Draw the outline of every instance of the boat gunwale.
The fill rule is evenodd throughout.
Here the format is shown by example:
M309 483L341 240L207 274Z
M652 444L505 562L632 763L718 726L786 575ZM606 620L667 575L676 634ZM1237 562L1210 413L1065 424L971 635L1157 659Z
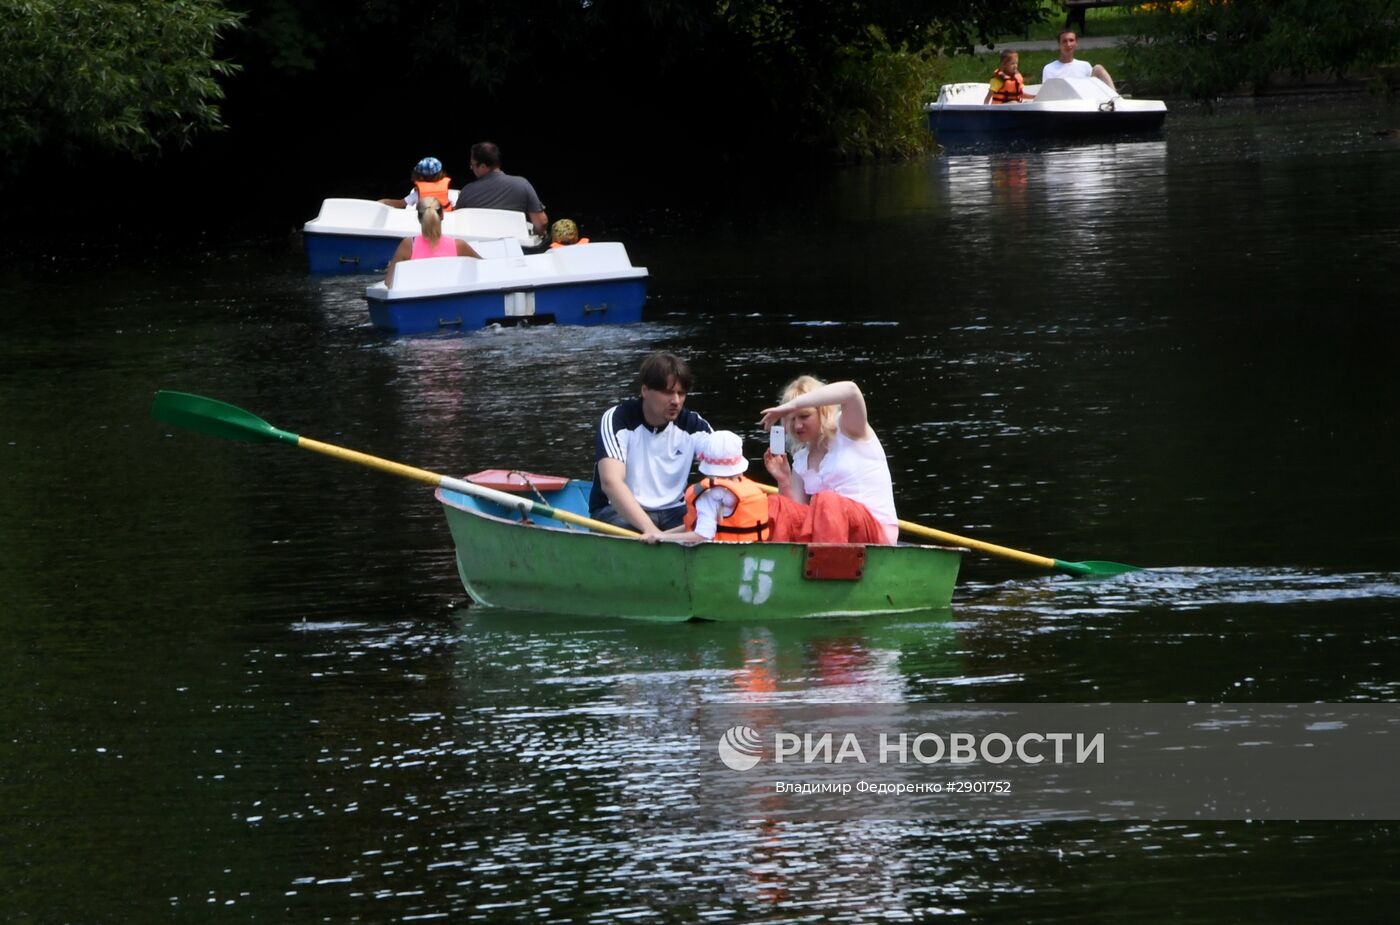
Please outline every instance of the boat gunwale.
M445 492L467 497L464 493L440 487L434 490L434 498L445 506L487 520L494 521L506 526L523 527L569 535L630 542L638 542L633 538L607 534L581 528L576 528L561 522L561 526L553 526L514 520L477 508L466 506L444 496ZM904 542L893 544L812 544L793 542L757 541L753 543L731 545L771 547L807 547L813 545L861 545L867 548L914 549L934 550L962 554L972 551L966 547ZM679 544L685 549L692 549L706 544L697 543L692 545ZM569 479L570 484L578 484L583 480Z
M523 214L515 210L468 206L453 210L449 215L456 215L461 221L452 223L454 227L443 232L445 236L466 240L495 240L506 238L517 240L524 248L540 247L544 243L539 235L534 234ZM375 200L365 200L352 197L329 197L323 200L318 215L302 224L301 233L346 238L361 237L379 239L389 238L399 240L414 233L418 221L405 221L402 229L382 225L374 226L321 223L326 204L332 201L377 204L392 213L409 213L410 207L399 209L383 205ZM524 233L496 234L456 230L455 224L467 224L466 219L471 218L471 213L494 213L500 216L516 216Z
M365 299L389 303L405 303L419 300L509 292L521 292L581 285L634 282L650 279L647 267L631 267L626 270L612 271L609 275L595 274L577 274L567 277L518 283L508 281L468 284L456 287L438 287L422 290L396 290L385 287L382 281L366 286Z

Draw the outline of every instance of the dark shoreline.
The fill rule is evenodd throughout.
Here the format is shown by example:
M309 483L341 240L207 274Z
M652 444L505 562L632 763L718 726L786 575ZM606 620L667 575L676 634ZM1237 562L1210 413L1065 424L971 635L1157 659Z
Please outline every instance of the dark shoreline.
M41 196L10 196L0 208L0 253L18 267L37 269L63 252L63 261L86 266L118 262L157 266L172 249L220 254L228 250L300 250L299 231L327 196L375 198L381 185L396 191L403 182L379 177L393 175L379 159L361 155L312 188L306 181L279 177L263 186L276 170L264 165L250 170L242 166L272 159L266 150L242 150L227 133L194 150L173 152L148 162L106 162L79 171L85 187L99 191L97 208L79 228L52 222L51 204ZM544 152L534 151L541 168L521 169L543 193L552 217L572 217L607 234L606 223L622 215L656 216L672 233L686 224L687 204L719 197L739 202L769 198L774 188L801 189L801 177L842 169L842 165L814 160L797 162L777 156L706 170L665 162L623 165L605 175L592 174L572 161L549 161ZM1176 115L1231 115L1280 105L1325 107L1332 100L1373 95L1378 104L1395 106L1395 95L1377 91L1375 77L1317 77L1270 85L1258 92L1238 92L1207 102L1162 96ZM168 208L162 193L168 189L199 189L206 185L197 209ZM1377 135L1400 131L1399 112L1393 124L1379 127ZM1150 90L1129 89L1128 95L1156 99Z

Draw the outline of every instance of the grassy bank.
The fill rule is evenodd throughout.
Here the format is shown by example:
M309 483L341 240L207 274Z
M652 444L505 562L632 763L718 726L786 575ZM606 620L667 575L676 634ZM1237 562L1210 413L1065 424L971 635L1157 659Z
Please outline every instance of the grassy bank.
M1208 107L1215 98L1311 88L1365 87L1394 96L1400 61L1400 21L1394 17L1395 0L1349 0L1330 4L1308 0L1198 0L1193 4L1156 4L1088 10L1081 37L1122 40L1110 48L1081 48L1077 58L1107 67L1120 89L1132 95L1197 100ZM1019 34L996 36L988 53L942 56L934 64L939 83L988 80L998 63L1000 49L1020 49L1020 64L1029 84L1038 82L1042 67L1056 57L1056 50L1024 50L1025 44L1054 40L1065 20L1057 2L1044 0L1041 20Z
M1143 18L1136 7L1107 7L1086 10L1086 28L1081 37L1101 37L1134 34ZM1060 5L1052 0L1048 0L1041 5L1047 17L1029 27L1025 32L1000 36L995 40L998 45L1009 44L1013 46L1016 40L1055 40L1065 23L1065 15Z
M1041 5L1045 17L1022 32L999 35L993 38L994 51L980 54L957 54L941 57L936 62L936 73L931 92L935 97L939 83L986 82L999 64L999 52L1003 49L1018 50L1021 70L1029 83L1039 83L1042 67L1059 56L1056 50L1020 50L1026 42L1055 41L1065 22L1064 12L1056 0L1047 0ZM1110 7L1086 11L1086 35L1096 38L1137 34L1144 19L1133 7ZM1118 83L1131 84L1132 76L1124 50L1113 48L1085 50L1077 57L1106 67Z

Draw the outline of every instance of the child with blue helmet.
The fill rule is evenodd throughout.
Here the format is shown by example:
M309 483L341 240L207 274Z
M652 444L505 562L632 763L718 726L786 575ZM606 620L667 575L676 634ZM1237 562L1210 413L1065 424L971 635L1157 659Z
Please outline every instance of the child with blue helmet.
M411 177L413 188L403 199L381 199L377 201L392 208L407 208L416 206L420 201L430 196L437 199L444 211L452 211L457 201L459 191L450 187L451 178L445 175L442 163L438 158L429 156L421 159L413 169Z

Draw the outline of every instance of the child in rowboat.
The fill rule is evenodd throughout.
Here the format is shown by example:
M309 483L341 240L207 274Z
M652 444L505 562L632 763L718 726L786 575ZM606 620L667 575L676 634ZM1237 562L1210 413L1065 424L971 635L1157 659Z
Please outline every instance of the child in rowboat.
M1002 50L1000 58L1000 66L995 70L990 82L989 89L982 104L998 104L1034 101L1034 95L1025 92L1024 76L1019 72L1019 53L1011 50Z
M721 430L704 436L696 453L700 471L704 478L685 492L686 511L683 525L667 532L642 537L646 543L671 542L693 545L702 542L754 542L769 539L768 498L761 488L743 475L749 464L743 453L742 438L730 431Z

